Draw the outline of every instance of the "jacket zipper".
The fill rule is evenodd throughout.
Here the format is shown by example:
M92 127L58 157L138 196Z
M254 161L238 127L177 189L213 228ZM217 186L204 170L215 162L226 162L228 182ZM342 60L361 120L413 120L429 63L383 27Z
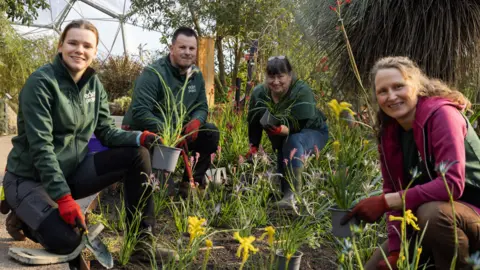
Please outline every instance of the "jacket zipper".
M395 182L394 182L388 167L385 153L384 149L383 136L381 139L381 143L382 153L384 161L385 167L389 175L390 180L392 183L395 189L395 191L398 191L397 186L396 188Z
M427 157L427 150L426 139L426 135L425 128L422 127L423 140L424 146L424 161L426 170L430 179L430 180L434 180L433 179L430 172L428 167L427 160L430 157Z

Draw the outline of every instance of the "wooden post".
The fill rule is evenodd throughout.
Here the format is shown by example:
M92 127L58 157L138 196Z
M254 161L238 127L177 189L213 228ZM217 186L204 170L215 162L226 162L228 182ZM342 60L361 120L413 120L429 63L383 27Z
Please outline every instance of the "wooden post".
M198 65L203 75L205 82L205 86L207 99L209 108L214 107L214 92L215 94L214 85L214 75L215 77L214 68L214 49L215 51L214 39L211 37L199 37L199 43L198 54L197 59Z

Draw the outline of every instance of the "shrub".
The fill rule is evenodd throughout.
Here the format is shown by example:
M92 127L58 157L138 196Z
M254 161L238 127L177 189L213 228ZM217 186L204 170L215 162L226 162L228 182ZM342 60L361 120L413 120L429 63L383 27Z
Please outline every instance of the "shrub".
M100 79L104 87L108 94L110 102L111 101L124 96L130 96L129 91L133 86L134 81L139 75L142 71L143 67L139 61L133 59L127 55L123 55L121 56L110 56L104 63L99 65L98 70Z

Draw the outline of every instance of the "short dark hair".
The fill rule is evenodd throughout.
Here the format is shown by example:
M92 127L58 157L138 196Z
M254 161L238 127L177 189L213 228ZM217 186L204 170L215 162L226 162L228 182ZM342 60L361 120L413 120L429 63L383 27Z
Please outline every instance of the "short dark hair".
M286 73L290 73L292 72L292 68L290 63L286 56L277 56L276 57L272 57L268 60L266 69L267 75L276 75Z
M198 36L196 32L191 28L187 27L181 27L176 30L175 31L172 38L172 44L174 44L176 40L179 35L184 35L188 37L190 37L194 36L198 43Z

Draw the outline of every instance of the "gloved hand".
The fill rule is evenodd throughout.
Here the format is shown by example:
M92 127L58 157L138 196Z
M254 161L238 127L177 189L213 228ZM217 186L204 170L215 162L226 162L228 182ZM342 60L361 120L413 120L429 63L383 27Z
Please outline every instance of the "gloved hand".
M394 270L398 269L397 267L397 263L399 256L399 251L393 251L395 252L390 252L389 257L388 255L387 259L392 269ZM390 269L384 259L382 259L377 265L377 270L388 270Z
M246 155L244 156L248 159L249 159L254 155L252 154L256 154L258 152L258 148L255 146L250 146L250 148Z
M269 136L273 136L280 135L282 130L281 124L280 126L270 126L266 127L266 131Z
M150 149L154 143L164 144L161 138L156 134L152 132L146 130L145 132L144 130L140 137L140 145L146 147L144 148Z
M192 142L196 140L198 136L198 132L201 125L201 124L200 120L196 119L193 119L184 126L184 134L189 134L187 138L190 142Z
M344 216L341 221L341 225L345 225L349 220L355 216L359 219L369 223L375 222L377 220L386 212L390 209L387 203L385 198L385 194L381 194L383 195L370 197L360 201L353 209L353 210Z
M60 215L65 222L73 226L77 226L77 223L81 223L79 225L83 227L81 228L86 228L86 226L85 219L80 207L75 201L72 197L71 194L67 194L57 200L58 208Z

